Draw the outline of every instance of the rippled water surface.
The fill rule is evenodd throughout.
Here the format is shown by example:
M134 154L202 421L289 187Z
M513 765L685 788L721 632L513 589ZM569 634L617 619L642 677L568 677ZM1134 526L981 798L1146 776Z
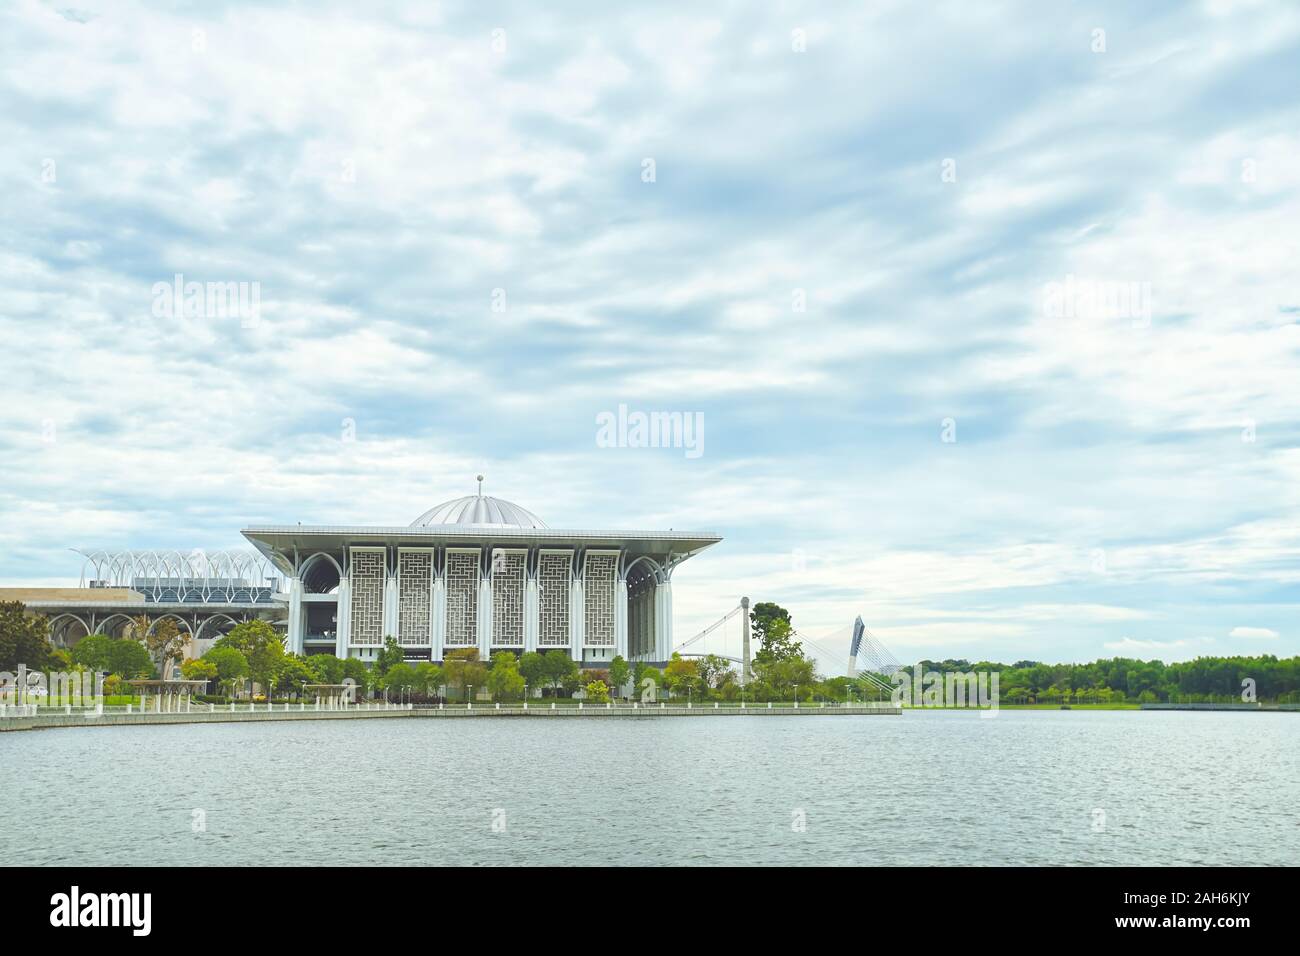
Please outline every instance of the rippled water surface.
M898 717L579 719L398 719L75 729L0 734L0 855L8 862L87 864L310 864L323 863L430 864L590 863L651 864L1018 864L1300 864L1300 714L1004 711L993 720L958 712L910 712ZM204 811L206 830L194 832L195 809Z

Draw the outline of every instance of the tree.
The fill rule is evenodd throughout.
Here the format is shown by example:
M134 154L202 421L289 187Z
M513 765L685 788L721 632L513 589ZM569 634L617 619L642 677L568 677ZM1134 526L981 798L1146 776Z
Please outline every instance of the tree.
M464 648L448 651L445 655L443 668L445 681L448 687L456 689L468 698L471 687L482 687L486 681L487 669L480 660L477 648Z
M609 675L613 691L618 695L622 696L631 676L631 668L627 661L620 655L616 655L611 662L609 670Z
M534 689L541 689L546 679L546 673L545 656L535 651L524 653L519 660L518 668L528 687Z
M143 641L151 627L148 616L145 614L129 617L122 631L122 638Z
M75 645L71 652L72 659L74 666L83 667L93 671L106 671L110 670L108 665L110 645L113 639L104 634L92 634L84 638Z
M149 677L154 673L153 659L143 644L133 640L122 638L109 641L107 652L106 670L126 679Z
M204 658L185 660L181 665L182 676L187 680L196 680L211 681L217 678L217 666L211 661Z
M306 663L313 673L313 679L308 683L329 684L341 684L345 676L344 661L332 654L315 654L306 658Z
M285 650L282 638L269 623L261 620L253 620L240 623L215 642L213 646L231 647L242 652L248 664L248 677L269 691L275 684L277 675L284 664Z
M701 685L706 690L721 691L736 680L737 674L727 659L718 655L711 654L697 661L697 667Z
M698 683L699 677L697 663L693 660L684 658L678 653L674 652L671 659L665 667L663 673L663 681L671 693L675 690L679 691L691 689Z
M810 695L816 680L814 661L799 654L798 656L760 663L755 660L755 672L762 682L769 686L779 699L794 698L803 699Z
M766 621L760 637L760 648L752 660L755 665L786 660L802 656L802 648L800 643L794 639L794 631L787 612L778 608L785 616L774 616Z
M245 679L249 673L249 663L243 652L232 646L222 645L218 642L200 659L208 661L216 669L216 677L222 687L227 693L231 693L237 683Z
M819 692L826 698L843 701L850 699L850 692L853 682L845 676L831 677L823 682L819 688Z
M416 673L416 688L418 693L429 699L436 697L445 680L443 668L434 663L426 661L418 664L415 669Z
M362 661L356 658L342 659L342 674L340 680L336 683L343 683L351 680L356 686L357 692L364 695L373 686L373 676L369 667Z
M494 700L515 701L524 697L525 681L518 668L518 663L514 653L502 651L493 655L491 669L487 676L487 686Z
M374 664L374 671L381 679L393 665L404 662L404 653L394 637L386 636L383 647L377 653Z
M587 683L585 687L587 698L593 702L598 703L609 703L609 689L605 682L600 680L597 680Z
M158 665L159 673L166 679L171 671L170 664L173 659L184 654L185 649L191 644L191 634L182 631L174 618L166 617L157 619L151 624L147 615L142 614L129 619L123 636L141 642Z
M43 616L29 616L21 602L0 602L0 670L15 672L20 663L32 671L45 670L48 666L51 647L48 638L48 619Z
M415 668L403 661L388 667L387 671L380 679L387 690L400 694L410 691L417 686L418 678Z
M316 671L309 663L306 658L292 653L286 654L276 677L275 686L278 690L286 692L300 692L305 683L317 683Z
M561 650L553 650L544 655L544 677L558 693L562 688L571 692L580 684L580 670L577 662L570 657L567 651Z
M768 659L776 659L793 631L790 613L778 604L771 602L758 602L753 605L750 615L753 635L760 645L754 660L761 659L771 644L771 649L768 654ZM775 625L776 632L772 633Z

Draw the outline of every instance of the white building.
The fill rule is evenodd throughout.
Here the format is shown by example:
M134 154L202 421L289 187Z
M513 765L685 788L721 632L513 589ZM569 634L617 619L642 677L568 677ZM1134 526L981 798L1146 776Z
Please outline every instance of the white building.
M604 666L614 657L663 663L672 649L672 577L684 560L721 540L718 535L669 531L556 530L519 505L482 494L478 494L443 503L417 518L409 527L281 526L248 527L241 533L288 578L287 649L301 654L323 653L372 661L388 636L395 637L410 659L442 660L449 650L477 647L483 660L499 649L521 652L563 650L585 664Z

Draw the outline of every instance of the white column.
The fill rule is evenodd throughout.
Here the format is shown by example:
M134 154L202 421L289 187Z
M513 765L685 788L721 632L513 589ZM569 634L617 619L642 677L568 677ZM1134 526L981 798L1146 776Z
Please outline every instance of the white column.
M302 601L302 585L300 577L294 576L289 579L287 644L289 651L300 655L304 654L305 640L305 616Z
M382 638L390 636L397 637L398 617L398 585L396 576L386 575L383 597L382 612Z
M575 578L570 584L570 620L571 652L573 659L580 662L583 655L583 642L585 634L585 615L584 582L579 578Z
M445 577L440 576L434 579L431 608L432 612L432 659L437 661L443 658L447 621L447 601Z
M540 597L536 578L530 577L526 583L524 598L524 652L537 651L540 628Z
M673 609L673 595L670 578L664 586L663 626L666 646L670 653L674 645Z
M345 576L340 582L338 590L338 597L336 631L336 656L342 659L348 658L348 643L350 636L350 581Z
M483 661L488 661L490 657L490 651L492 628L492 596L490 579L485 577L480 580L478 594L477 622L478 628L478 641L480 657Z
M670 581L656 582L654 597L655 660L666 661L671 657L672 643L672 606Z
M628 656L628 589L626 579L620 578L617 583L615 599L614 618L615 654L622 657L626 660Z

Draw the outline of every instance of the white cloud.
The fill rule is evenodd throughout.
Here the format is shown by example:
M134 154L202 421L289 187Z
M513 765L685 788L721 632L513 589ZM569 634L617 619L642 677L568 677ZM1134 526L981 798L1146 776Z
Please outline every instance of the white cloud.
M1118 3L1104 11L1112 50L1086 52L1093 15L953 6L921 19L910 4L833 5L796 24L779 9L706 12L683 2L653 16L593 3L576 34L523 7L505 17L506 50L494 53L487 21L455 9L227 7L178 15L127 0L72 22L34 0L20 0L0 13L0 169L7 183L0 232L0 540L0 580L76 578L70 545L229 546L250 520L400 522L470 488L473 473L555 524L702 528L727 540L675 576L677 629L691 634L747 595L786 603L809 632L839 632L858 613L910 654L1084 659L1113 648L1117 624L1140 646L1176 651L1203 627L1248 640L1267 636L1234 624L1300 581L1296 411L1300 340L1291 248L1297 215L1295 108L1281 94L1300 48L1300 11L1282 2L1243 15L1222 4L1142 17ZM620 404L706 413L706 456L624 454L594 446L594 413ZM263 325L150 318L149 288L173 275L261 282ZM1043 284L1069 275L1151 282L1152 323L1050 319L1041 309ZM957 444L940 442L940 420L957 420ZM789 50L794 25L807 29L807 53ZM355 419L358 442L342 447L341 419ZM957 183L939 181L943 158L957 159ZM657 182L640 182L645 156L657 159ZM490 311L495 288L507 290L507 311Z
M1278 639L1280 635L1277 631L1266 628L1241 626L1233 627L1229 634L1230 637L1254 640L1274 640Z

